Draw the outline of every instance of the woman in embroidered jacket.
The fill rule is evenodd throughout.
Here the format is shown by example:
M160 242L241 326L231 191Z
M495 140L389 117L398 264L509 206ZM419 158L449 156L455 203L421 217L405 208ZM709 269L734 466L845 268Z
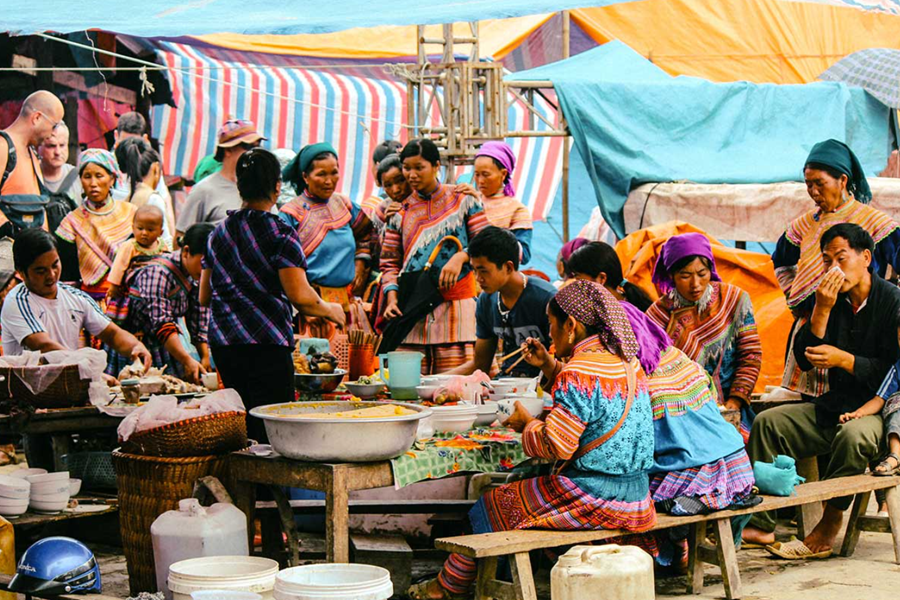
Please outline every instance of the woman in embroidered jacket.
M63 242L74 245L77 251L82 290L99 302L104 302L110 285L106 278L115 258L118 247L132 235L132 222L136 207L126 201L115 200L110 193L120 175L119 167L114 155L106 150L96 149L87 149L79 157L79 170L84 197L82 205L68 214L59 225L56 234Z
M390 320L402 315L398 302L400 273L422 271L432 252L445 237L454 235L466 248L470 238L489 225L479 198L454 191L452 187L441 183L438 178L440 165L439 151L431 140L410 140L401 153L404 175L413 191L400 212L388 220L385 230L381 261L382 283L386 300L384 319ZM399 349L417 350L425 355L422 368L424 374L443 372L461 365L474 356L477 285L466 252L449 243L444 243L432 267L440 270L440 286L444 301L412 329Z
M481 497L469 514L475 533L520 529L622 529L640 533L653 527L657 516L650 497L648 474L653 464L653 431L648 382L636 356L639 346L622 306L606 289L590 281L575 281L561 290L548 306L550 333L558 357L570 357L565 366L559 367L552 393L553 407L545 420L534 419L519 402L506 424L522 432L523 449L529 456L566 462L555 474L518 481L491 491ZM412 598L461 598L477 577L474 560L452 554L437 579L410 589ZM631 541L656 554L654 536L635 536ZM544 354L543 370L557 370L557 360Z
M872 260L872 268L881 278L885 276L888 265L892 266L895 272L900 272L900 229L894 220L882 212L868 205L873 197L860 162L847 144L831 139L814 145L805 163L804 174L808 193L816 207L791 222L779 240L772 256L777 278L796 320L787 347L792 348L794 335L809 318L814 304L814 295L824 271L819 242L824 232L834 225L847 222L859 225L871 235L876 245ZM824 369L814 369L806 373L798 368L792 352L788 352L782 386L812 396L818 396L827 391L827 377Z
M722 282L717 273L709 240L703 234L689 233L670 238L663 246L653 271L653 280L662 295L647 312L647 316L666 330L674 346L705 368L715 384L719 403L730 409L741 411L741 432L746 442L755 415L750 407L750 397L760 373L762 350L749 294L739 288Z
M363 211L346 196L335 192L340 177L338 158L335 149L328 143L318 143L305 146L283 171L284 181L292 184L299 195L281 208L280 217L297 230L307 262L307 280L315 287L324 301L340 303L348 314L350 307L349 285L358 288L364 287L368 276L372 223ZM330 323L322 323L315 336L329 338L334 329Z
M130 282L130 295L127 312L122 323L123 328L133 333L141 333L143 341L152 355L154 367L162 368L167 365L179 377L199 383L202 375L210 369L210 358L208 342L209 309L201 306L199 300L199 286L202 269L202 261L207 251L207 241L214 228L213 224L201 223L191 226L179 241L180 250L153 258L135 273ZM111 352L106 372L116 377L126 363L126 358ZM196 347L200 361L193 357L182 342L182 332L177 323L184 318L192 344Z

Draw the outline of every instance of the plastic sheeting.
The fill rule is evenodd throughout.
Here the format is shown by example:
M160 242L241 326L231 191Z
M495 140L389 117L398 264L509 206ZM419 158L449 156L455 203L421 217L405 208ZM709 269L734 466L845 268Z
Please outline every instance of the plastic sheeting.
M647 182L688 180L703 183L763 183L798 180L810 147L819 141L833 137L847 142L856 152L865 169L874 176L886 166L890 150L888 109L862 90L835 83L781 85L741 83L719 84L692 77L672 78L622 43L612 42L564 61L511 75L510 79L552 80L575 143L584 160L604 217L619 237L626 235L622 210L630 189Z
M111 5L110 0L82 0L75 4L68 0L42 0L37 6L32 0L3 0L3 26L7 31L26 34L41 31L71 32L97 28L115 32L148 37L210 34L225 31L254 34L281 34L326 33L361 27L388 25L438 24L488 19L500 19L545 13L585 6L603 6L631 0L458 0L451 2L436 0L395 0L391 2L374 3L369 0L343 0L326 4L302 0L286 0L264 3L241 0L158 0L148 2Z
M765 254L726 247L714 238L710 237L717 270L723 281L738 286L750 295L763 348L762 369L754 391L762 393L767 385L776 386L781 383L787 339L793 323L793 318L788 308L783 294L777 282L771 257ZM622 263L626 279L643 289L655 301L660 295L650 279L662 244L672 236L690 232L707 233L684 222L671 222L640 230L620 241L615 248Z

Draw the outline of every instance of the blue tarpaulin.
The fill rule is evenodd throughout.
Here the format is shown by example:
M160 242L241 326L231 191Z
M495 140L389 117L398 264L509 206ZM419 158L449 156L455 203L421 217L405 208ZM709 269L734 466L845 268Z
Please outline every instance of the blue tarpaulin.
M861 89L837 83L816 83L801 85L714 83L694 77L671 77L621 42L611 42L566 60L510 75L511 80L552 80L576 146L583 159L605 219L620 237L626 235L622 211L630 189L647 182L687 180L702 183L764 183L801 180L804 161L814 143L831 137L847 142L857 154L865 170L873 177L886 166L891 147L888 108Z
M2 0L2 29L19 34L28 34L40 31L67 33L93 28L97 28L124 34L149 37L198 35L222 32L253 34L301 34L326 33L360 27L391 25L437 24L514 17L555 12L573 8L619 4L630 0L465 0L393 0L386 2L367 0L343 0L325 3L312 0L279 0L275 2L248 2L244 0L155 0L146 2L99 0L80 0L74 3L69 0Z

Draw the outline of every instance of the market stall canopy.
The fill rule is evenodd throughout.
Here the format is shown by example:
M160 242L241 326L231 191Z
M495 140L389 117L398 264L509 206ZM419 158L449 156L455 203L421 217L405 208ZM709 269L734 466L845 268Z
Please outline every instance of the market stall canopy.
M762 183L798 180L810 147L820 140L835 138L846 141L856 152L867 172L874 176L885 167L890 152L889 109L861 89L834 82L790 85L712 82L694 77L671 77L624 44L612 42L572 58L508 76L516 80L549 80L554 84L577 149L584 159L603 216L620 238L626 234L622 210L630 190L642 183L686 180L704 183Z
M854 53L838 61L819 76L822 81L838 81L863 88L883 103L893 108L900 108L900 50L889 48L869 48Z
M5 0L3 26L7 31L25 34L41 31L70 32L95 28L145 37L199 35L226 31L250 34L299 34L326 33L361 27L449 23L489 19L501 19L546 13L586 6L604 6L632 0L471 0L457 0L453 2L434 0L395 0L390 2L374 3L370 0L343 0L326 4L300 0L283 0L271 3L249 3L244 0L207 0L196 2L181 0L157 0L153 2L111 4L108 0L83 0L75 5L67 0L43 0L38 7L30 0Z

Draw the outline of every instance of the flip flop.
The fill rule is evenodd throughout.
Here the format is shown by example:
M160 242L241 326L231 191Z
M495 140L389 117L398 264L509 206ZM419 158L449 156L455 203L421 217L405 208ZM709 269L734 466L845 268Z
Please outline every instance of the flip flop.
M890 453L872 471L873 476L888 477L900 473L900 455L894 453ZM890 464L887 459L892 458L896 461L897 465L890 469ZM887 469L883 471L878 471L879 468L884 466Z
M742 541L740 545L740 549L766 549L768 545L757 543Z
M766 546L766 550L772 554L783 559L790 560L824 559L830 557L833 552L833 548L828 550L815 553L810 550L801 539L792 538L788 543L776 542L770 545Z

